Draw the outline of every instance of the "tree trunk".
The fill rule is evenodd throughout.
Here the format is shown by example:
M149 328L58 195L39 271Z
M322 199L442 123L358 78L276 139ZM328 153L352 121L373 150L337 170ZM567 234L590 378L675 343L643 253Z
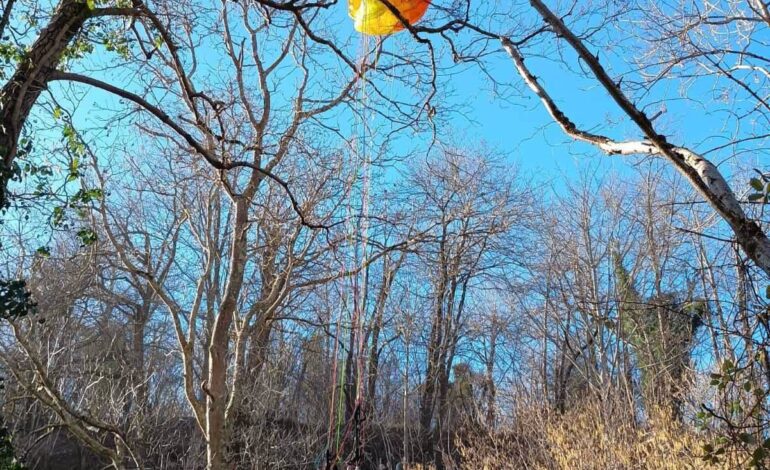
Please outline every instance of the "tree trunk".
M403 255L390 269L390 259L386 257L383 264L383 281L375 303L374 322L368 362L368 367L367 400L371 407L372 411L375 411L376 388L379 371L379 339L383 326L385 306L390 293L393 280L404 258Z
M25 122L33 106L41 94L46 88L52 74L56 69L66 48L82 28L84 23L90 17L91 11L84 0L62 0L51 22L46 26L18 66L16 71L0 92L0 155L2 159L0 163L0 207L6 206L8 202L6 196L7 184L14 175L13 164L18 148L18 142Z
M496 387L494 379L494 367L496 360L497 337L498 333L496 324L493 324L490 341L490 351L487 358L486 371L486 389L487 397L486 421L488 428L493 430L496 416L495 412L496 400Z
M209 371L206 386L207 397L206 404L206 423L208 443L207 448L208 469L213 470L224 469L227 462L225 454L226 438L226 412L229 393L227 386L228 359L231 325L242 287L247 256L247 237L249 200L240 196L235 203L235 213L233 223L233 239L231 247L229 270L225 294L221 303L211 336L208 354Z

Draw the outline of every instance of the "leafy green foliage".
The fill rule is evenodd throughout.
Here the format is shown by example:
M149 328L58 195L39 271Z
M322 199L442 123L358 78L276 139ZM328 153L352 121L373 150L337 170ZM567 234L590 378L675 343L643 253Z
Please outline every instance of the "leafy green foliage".
M721 403L718 408L701 405L702 409L696 416L696 422L702 431L716 431L716 438L703 446L703 460L716 465L727 459L727 454L740 455L745 467L754 469L767 468L770 461L770 442L765 425L767 410L768 391L761 370L766 359L764 351L759 351L737 365L733 360L726 359L719 365L718 369L710 374L711 385L716 388L722 398Z
M0 41L0 80L4 80L8 78L10 74L6 70L13 70L16 64L22 60L26 52L24 49L11 42L5 41Z
M727 450L726 443L727 445L727 441L723 439L716 443L707 443L702 446L703 455L702 457L704 461L713 465L721 463L721 456L725 454Z
M667 409L673 417L681 417L681 408L680 397L684 373L688 364L697 330L701 325L705 306L702 302L678 300L674 294L665 294L644 300L634 287L634 281L623 265L619 255L615 253L614 258L618 295L618 309L623 336L632 345L641 375L643 397L648 407Z
M10 433L5 425L0 425L0 470L24 470L25 468L17 459L15 455L11 434Z
M64 50L64 51L61 57L60 65L64 67L74 60L82 59L94 51L94 44L88 39L89 26Z
M88 228L84 228L77 232L77 236L81 243L83 247L92 245L96 242L98 238L96 233L92 229Z
M748 200L751 202L759 202L763 204L770 203L770 174L764 173L758 170L754 170L758 173L758 176L750 179L750 185L753 191L753 192L748 195Z
M0 179L7 181L12 181L17 182L22 180L27 175L33 174L37 171L37 167L24 162L32 152L33 146L33 140L27 136L23 136L19 141L17 147L15 160L10 167L6 167L0 164ZM0 209L6 209L11 201L6 198L4 207L0 207ZM7 150L0 147L0 155Z
M11 319L15 319L36 313L36 304L31 298L31 294L27 288L25 280L0 280L0 318Z
M117 53L121 58L128 59L130 56L130 41L121 31L107 31L101 35L101 41L107 51Z
M90 188L81 186L74 194L65 196L65 203L52 208L50 222L52 227L66 230L75 228L78 224L73 224L70 213L74 212L75 216L80 219L86 218L93 203L103 199L103 191L98 188ZM61 119L65 121L62 133L70 159L67 177L64 184L81 180L81 185L85 167L83 163L87 155L87 149L85 143L68 118L63 115L62 111L57 108L53 111L55 119ZM76 230L76 235L83 247L93 245L98 239L96 232L88 227L81 227ZM45 257L46 253L44 247L42 253L39 249L38 253Z

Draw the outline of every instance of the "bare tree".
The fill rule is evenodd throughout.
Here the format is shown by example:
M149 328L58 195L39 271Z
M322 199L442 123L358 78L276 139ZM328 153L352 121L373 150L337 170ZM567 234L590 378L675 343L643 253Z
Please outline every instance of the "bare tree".
M687 147L671 144L647 115L622 88L621 84L627 76L613 77L601 63L597 52L592 52L586 44L590 36L576 32L570 27L542 1L532 0L531 4L550 30L567 44L587 67L592 77L606 90L607 94L644 136L646 140L618 140L586 130L577 125L565 114L524 62L521 43L517 43L506 37L502 39L503 47L510 56L520 75L529 88L536 94L549 114L568 136L576 140L592 144L608 155L655 155L664 159L691 184L694 189L720 216L730 227L737 241L745 252L765 274L770 275L770 240L758 222L747 215L734 192L722 174L703 152L699 153ZM664 78L671 68L691 59L698 60L702 57L715 64L712 55L722 55L721 51L686 52L673 59L667 58L664 67L648 86L652 86L659 80ZM712 66L735 82L736 90L758 100L757 106L762 107L763 99L742 81L735 79L732 72L717 64ZM764 21L761 11L748 2L744 14L755 21ZM709 19L705 18L700 24L708 25ZM689 27L685 26L680 31L689 31ZM666 31L663 40L672 32ZM741 20L727 19L728 23ZM685 12L681 18L689 18Z

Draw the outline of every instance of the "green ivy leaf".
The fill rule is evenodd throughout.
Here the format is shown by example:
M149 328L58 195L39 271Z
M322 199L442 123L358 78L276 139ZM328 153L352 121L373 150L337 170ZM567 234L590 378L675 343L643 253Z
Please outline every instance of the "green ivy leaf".
M54 227L59 226L62 222L64 218L64 209L62 206L58 206L53 209L52 220L52 224Z
M89 228L85 228L78 231L76 236L80 239L82 246L89 246L94 244L98 239L97 234L93 230Z
M0 317L5 318L18 318L26 315L35 313L37 305L33 300L24 280L0 280Z

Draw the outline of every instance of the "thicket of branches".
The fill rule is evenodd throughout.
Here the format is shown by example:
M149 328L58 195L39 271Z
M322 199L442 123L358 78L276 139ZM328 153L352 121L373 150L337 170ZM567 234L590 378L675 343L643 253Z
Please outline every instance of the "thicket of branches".
M415 465L455 468L693 468L705 465L766 468L770 463L770 286L768 123L768 6L760 0L663 4L651 1L482 4L435 1L424 21L395 36L362 40L340 28L345 6L334 1L1 0L0 20L0 193L1 197L0 370L3 377L0 466L13 468L330 468L347 465L376 469ZM470 71L499 99L527 105L554 150L586 162L579 175L532 178L511 162L537 155L511 155L456 135L453 75ZM628 162L617 172L603 170L607 158ZM580 109L587 99L604 103L594 109Z

